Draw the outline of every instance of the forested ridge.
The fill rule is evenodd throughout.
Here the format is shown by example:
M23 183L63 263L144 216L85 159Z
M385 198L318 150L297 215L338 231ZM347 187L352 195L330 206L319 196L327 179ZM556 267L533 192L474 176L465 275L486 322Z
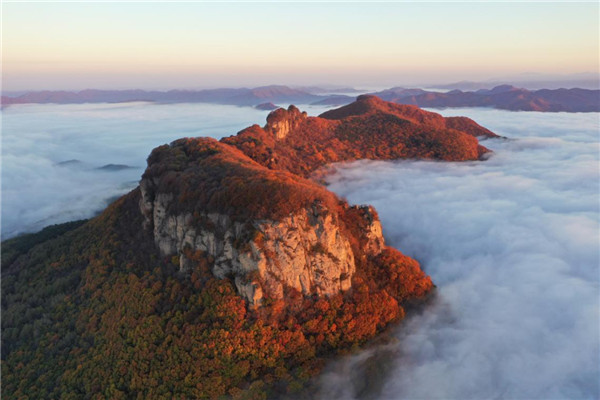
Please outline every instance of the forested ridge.
M404 316L406 307L425 301L434 286L416 261L384 245L377 253L366 253L369 219L377 219L376 213L351 206L308 178L319 168L331 162L362 158L387 159L420 157L443 160L475 160L488 151L473 136L490 132L469 120L452 120L408 106L391 105L367 95L349 106L324 114L322 118L307 117L294 107L273 111L264 128L254 126L220 142L210 139L182 139L153 150L144 178L158 182L156 188L177 196L172 211L189 211L198 224L210 225L201 212L222 212L241 222L269 218L277 220L317 202L335 216L340 232L348 240L356 263L350 289L330 296L307 295L288 287L281 298L266 296L259 307L251 307L237 291L232 276L217 280L211 271L215 261L208 253L186 247L183 254L193 267L181 270L179 256L160 256L152 230L144 228L144 216L140 210L142 196L140 187L119 199L94 219L60 225L2 243L2 397L8 399L75 399L232 398L236 399L311 398L310 380L321 370L327 357L358 347ZM325 251L317 246L311 252Z
M382 255L378 269L362 268L354 279L352 292L328 298L304 298L298 293L288 293L286 301L271 302L256 310L248 310L246 302L237 294L231 281L215 279L210 272L209 261L200 254L191 255L198 265L190 275L180 275L173 260L161 260L147 232L130 228L142 220L136 208L140 193L136 190L112 205L101 215L83 226L36 246L2 273L2 393L4 398L218 398L222 396L237 398L270 398L274 396L294 396L323 365L326 356L365 342L389 323L403 318L402 300L424 295L431 287L421 281L424 276L415 260L402 256L400 264L392 249ZM395 265L386 264L386 256L395 261Z

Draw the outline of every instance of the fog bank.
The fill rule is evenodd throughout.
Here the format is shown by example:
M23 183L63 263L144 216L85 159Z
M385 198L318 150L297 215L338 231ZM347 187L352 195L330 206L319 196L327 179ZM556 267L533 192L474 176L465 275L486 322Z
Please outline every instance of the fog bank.
M21 233L37 231L47 225L90 217L107 206L109 201L136 187L146 165L146 159L153 148L182 137L205 136L217 138L236 134L240 130L254 123L263 125L268 112L251 108L206 104L161 104L133 102L131 103L62 105L48 104L13 105L2 109L2 206L1 232L3 240ZM312 116L324 111L325 107L299 106ZM110 168L98 169L109 164L132 166L128 169Z
M332 364L322 378L321 398L357 399L354 383L364 381L363 371L372 371L371 361L379 366L381 383L360 386L361 393L383 399L501 399L598 398L599 354L599 171L598 114L524 113L478 109L443 110L444 115L465 115L511 140L488 140L483 143L496 152L485 162L444 163L416 161L392 162L363 161L337 167L339 173L329 178L330 188L353 203L372 204L378 209L388 244L418 259L439 288L436 301L421 314L405 321L394 333L398 340ZM145 160L152 148L184 136L211 136L217 138L232 134L253 123L263 124L268 111L219 105L126 103L122 104L46 105L19 105L2 109L2 239L55 223L90 217L114 198L135 187L145 167ZM315 116L326 108L298 106ZM97 169L110 163L134 167Z
M408 319L395 332L398 342L334 363L322 378L321 398L359 399L347 367L360 368L360 362L373 354L386 352L393 357L382 388L362 395L383 399L596 399L600 396L598 384L600 359L599 334L599 173L598 114L565 114L517 113L494 110L457 109L442 111L445 115L466 115L496 132L515 140L488 140L484 144L496 152L488 161L460 163L363 161L337 167L337 174L329 178L330 189L354 203L374 205L379 213L388 244L419 260L438 288L437 299L422 314Z

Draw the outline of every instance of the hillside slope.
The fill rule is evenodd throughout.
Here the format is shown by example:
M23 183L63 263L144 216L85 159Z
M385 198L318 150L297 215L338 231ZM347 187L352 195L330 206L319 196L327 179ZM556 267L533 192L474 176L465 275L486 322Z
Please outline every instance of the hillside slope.
M306 177L319 168L329 163L362 159L388 160L410 158L456 161L476 160L489 151L478 143L477 136L492 138L498 136L465 117L445 118L436 113L424 111L414 106L405 106L383 101L375 96L364 95L358 97L354 103L322 114L318 117L309 117L293 106L276 110L267 116L267 124L263 127L255 125L241 131L237 135L222 139L223 142L236 147L257 162L272 169L282 169Z
M308 117L294 107L271 112L264 128L254 126L221 141L207 138L186 138L153 149L139 187L110 205L101 215L71 230L56 228L50 240L28 237L26 243L11 243L12 253L2 264L2 398L221 398L298 398L310 380L322 367L325 357L365 342L390 324L403 318L407 306L421 303L434 288L430 278L421 270L418 262L385 245L377 213L370 206L351 206L309 178L314 171L332 161L372 158L418 157L443 160L476 160L486 151L472 134L490 132L466 119L458 123L414 108L394 105L366 96L353 105L318 117Z

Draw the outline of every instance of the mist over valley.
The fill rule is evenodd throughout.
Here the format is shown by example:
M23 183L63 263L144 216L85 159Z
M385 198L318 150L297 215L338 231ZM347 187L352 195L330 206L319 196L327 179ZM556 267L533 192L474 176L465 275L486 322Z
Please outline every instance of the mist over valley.
M494 151L486 160L453 163L426 161L362 161L332 165L336 172L326 178L328 188L354 204L370 204L378 211L387 243L419 261L438 287L435 299L423 312L408 319L397 328L397 341L330 364L321 377L318 394L323 398L358 399L366 395L382 399L425 398L598 398L598 303L599 227L598 114L540 113L463 108L441 111L446 116L468 116L505 138L482 140L481 144ZM137 186L151 148L185 136L226 137L248 125L265 120L269 111L222 105L125 103L73 105L17 105L3 111L3 148L2 239L53 224L93 216L115 198ZM380 384L365 395L347 369L361 371L374 352L388 361ZM316 116L330 107L299 106Z
M232 135L243 128L254 123L264 121L269 111L243 107L203 104L156 104L137 102L132 103L67 105L15 105L2 110L3 124L2 147L3 151L2 180L2 238L7 239L21 233L38 231L45 226L93 216L107 206L107 201L132 189L137 185L146 166L146 159L154 147L182 137L206 136L217 138ZM327 107L308 106L304 108L313 115L320 114Z
M372 358L393 361L385 367L384 382L372 396L379 399L556 398L597 398L599 366L599 224L598 115L570 114L513 113L494 110L461 109L444 111L443 115L467 115L508 139L493 139L482 141L495 152L484 162L446 163L423 161L380 162L362 161L336 167L337 173L328 178L329 188L353 203L372 203L379 212L387 240L402 251L420 261L437 285L437 298L431 307L403 323L396 331L397 341L338 362L322 378L322 398L356 399L360 397L353 382L362 379L349 374L349 370L364 370Z

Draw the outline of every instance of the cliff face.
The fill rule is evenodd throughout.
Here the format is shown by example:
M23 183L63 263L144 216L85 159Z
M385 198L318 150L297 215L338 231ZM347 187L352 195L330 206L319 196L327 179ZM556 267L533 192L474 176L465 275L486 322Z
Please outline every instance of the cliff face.
M156 174L152 172L158 165L152 164L140 184L141 193L140 210L145 217L144 227L153 231L154 240L162 256L179 256L180 271L187 272L193 269L193 263L185 254L199 251L214 260L211 271L218 278L232 277L239 292L252 305L260 304L266 294L271 299L282 299L286 290L292 289L305 295L312 294L330 296L350 289L352 278L356 270L355 251L350 244L351 240L362 242L361 257L375 258L385 248L380 223L374 211L368 207L364 208L355 223L360 224L363 237L353 239L342 215L356 209L338 201L328 203L319 197L321 189L307 180L301 182L315 191L315 195L300 203L294 204L287 215L278 215L274 212L261 213L235 218L219 209L217 205L204 204L192 210L180 207L179 203L185 189L177 184L169 186L166 181L181 182L189 181L184 174L174 177L171 170ZM185 163L205 167L218 153L203 159L195 158L195 153L186 148L190 142L184 141L169 149L176 153L180 145L190 157ZM255 173L245 177L250 180L260 179L273 180L264 167L257 167ZM277 197L268 184L263 189L264 202ZM226 158L237 156L240 161L245 158L231 151ZM293 187L298 191L306 191L306 187ZM220 195L220 188L211 195ZM207 146L216 144L206 141Z
M291 131L298 128L302 122L307 118L307 112L302 112L296 107L292 105L287 110L280 108L270 113L267 118L267 123L264 129L268 132L273 134L277 140L284 139Z

